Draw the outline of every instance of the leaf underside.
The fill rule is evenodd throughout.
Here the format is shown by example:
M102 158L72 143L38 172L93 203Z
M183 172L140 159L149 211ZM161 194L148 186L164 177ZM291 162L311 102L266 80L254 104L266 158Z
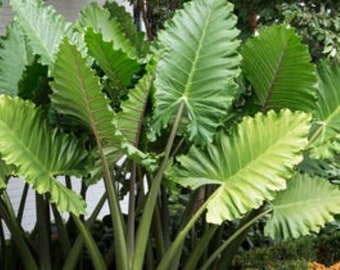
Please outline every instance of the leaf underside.
M66 115L70 115L81 121L92 133L100 141L106 141L110 142L114 141L115 135L115 127L113 123L114 113L110 107L109 101L102 92L99 80L83 58L75 45L70 44L66 37L60 45L52 74L55 80L51 84L53 91L51 98L53 106L61 113Z
M240 217L252 209L260 207L265 200L272 200L278 191L286 188L286 182L294 173L294 166L301 162L303 157L301 151L307 144L307 136L310 126L310 115L302 112L293 113L288 110L283 110L279 113L269 111L266 115L259 113L253 118L247 117L228 135L223 132L218 134L213 144L208 145L205 150L193 146L187 155L178 158L180 165L170 170L169 177L183 186L188 186L194 189L207 184L214 184L219 186L213 196L209 199L207 217L208 222L219 224L226 220L233 220Z
M121 139L117 137L115 114L110 106L110 102L101 90L101 86L98 79L91 68L87 66L86 59L82 58L81 54L75 45L70 44L66 37L61 44L56 59L55 65L52 74L55 80L51 84L53 91L51 98L52 104L60 113L74 117L80 121L83 125L87 127L96 140L97 146L102 148L106 159L113 165L121 155L120 147ZM87 182L88 185L94 183L102 177L102 164L98 161L91 170L91 177ZM100 148L93 150L96 152Z

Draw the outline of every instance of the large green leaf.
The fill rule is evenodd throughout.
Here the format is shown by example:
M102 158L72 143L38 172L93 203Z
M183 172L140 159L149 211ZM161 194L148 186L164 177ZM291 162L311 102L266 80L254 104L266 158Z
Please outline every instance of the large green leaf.
M115 115L110 106L109 101L101 90L99 80L95 75L93 70L87 66L87 61L83 58L75 45L70 44L66 37L61 44L57 55L56 60L52 74L54 77L54 81L51 85L54 93L51 96L52 104L60 113L74 117L89 129L97 141L97 146L101 148L104 152L107 160L112 164L118 159L121 153L119 152L120 143L117 138L116 133L117 133L114 119ZM102 177L102 164L98 158L98 161L91 170L91 177L87 182L88 185L94 183Z
M30 50L28 50L26 41L22 32L22 31L17 23L12 23L7 29L7 35L0 48L0 93L15 96L18 94L18 82L20 81L21 77L26 65L33 60L29 56Z
M340 214L340 191L338 186L330 184L328 180L315 176L312 177L306 174L298 174L292 179L288 181L288 186L286 190L278 194L274 201L270 202L273 208L273 213L267 222L265 229L265 234L276 239L280 239L295 238L315 232L317 233L326 223L333 220L333 214Z
M41 64L52 64L54 55L63 36L67 30L68 26L65 22L64 17L56 13L55 9L51 6L45 6L43 1L39 0L11 0L10 2L16 15L16 19L21 26L28 39L34 53L41 56Z
M183 10L178 11L174 17L166 24L165 31L159 32L159 44L164 53L159 62L156 73L155 85L156 89L155 96L154 129L158 133L172 121L182 103L185 107L182 122L187 124L187 131L191 140L203 144L211 141L214 133L222 117L226 115L227 109L230 105L236 91L233 79L239 75L239 64L241 59L237 52L239 43L237 39L238 31L235 26L237 19L232 13L233 6L224 0L213 0L209 1L200 0L187 3Z
M90 27L86 32L85 37L85 41L87 45L89 52L98 63L108 77L111 81L116 90L126 89L127 87L131 85L133 77L139 70L140 66L137 61L129 58L127 56L122 50L114 50L114 41L108 42L104 41L101 33L95 33Z
M104 6L104 7L110 11L111 17L115 18L120 24L123 30L126 37L130 42L132 44L137 48L138 56L142 57L146 55L148 51L148 44L145 37L144 32L138 31L135 23L131 15L131 13L127 12L124 6L120 5L113 1L109 2L107 1Z
M2 95L0 97L0 146L2 157L7 164L14 164L17 168L18 175L24 176L26 181L40 194L49 193L51 197L51 201L56 203L60 210L72 212L77 215L85 213L85 203L81 197L61 184L54 176L61 174L76 175L80 176L84 172L86 161L88 155L76 138L66 134L59 130L51 128L43 117L43 113L39 109L35 108L33 103L24 101L18 98L12 98Z
M307 144L307 136L310 126L311 115L301 112L292 113L288 110L283 110L279 113L270 110L266 115L259 113L253 118L247 117L228 135L222 132L218 134L213 144L208 145L205 150L193 146L187 155L178 158L180 165L173 168L170 172L170 177L181 185L188 186L194 189L207 184L215 184L220 186L209 200L207 218L208 222L219 224L225 220L232 220L240 217L251 209L260 207L264 200L272 200L278 190L286 189L286 180L292 177L296 165L303 160L302 151Z
M314 65L310 63L311 58L309 54L306 46L301 44L300 38L295 34L294 29L281 25L276 25L264 29L260 31L259 36L252 39L247 42L242 51L243 60L242 69L254 88L258 100L263 110L274 109L288 108L292 110L301 110L309 112L315 107L316 97L316 88L317 82L315 69Z
M91 68L87 66L86 59L83 59L80 53L77 49L75 45L70 44L67 38L64 38L59 48L52 73L55 82L51 83L53 90L51 97L53 105L60 113L73 116L82 122L92 133L99 141L114 141L115 136L115 127L113 123L114 113L110 107L109 101L102 92L99 80L95 75Z
M311 153L314 158L328 158L337 153L338 155L340 152L340 64L332 64L328 62L322 62L318 67L319 82L318 97L318 103L314 115L316 119L316 126L313 132L312 139L312 149Z
M121 25L116 19L111 17L109 11L100 7L96 3L92 3L88 5L81 11L79 19L77 23L80 32L88 27L93 28L97 32L101 33L105 41L113 41L115 51L120 49L127 54L129 58L137 58L137 53L136 46L135 48L126 37Z

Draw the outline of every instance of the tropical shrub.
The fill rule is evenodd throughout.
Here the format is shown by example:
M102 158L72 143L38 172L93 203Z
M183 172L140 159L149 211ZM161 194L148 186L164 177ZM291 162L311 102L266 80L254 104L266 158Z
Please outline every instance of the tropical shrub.
M27 269L81 269L81 255L84 245L95 269L161 269L205 269L226 269L249 229L260 220L266 219L265 234L276 239L285 239L317 232L340 211L340 192L337 186L322 176L322 163L334 168L339 155L340 89L340 66L323 60L316 68L310 61L310 54L293 30L281 24L262 29L258 35L241 46L232 5L224 0L196 0L188 3L169 20L154 42L145 41L143 35L134 29L131 17L114 3L107 3L103 9L92 2L81 12L77 21L69 23L51 8L36 0L11 0L15 18L1 42L0 87L0 124L1 182L0 215L12 234L10 245L1 237L2 254L9 254L2 263L5 269L23 267ZM20 226L21 210L17 217L8 198L6 187L11 175L20 175L37 194L37 227L31 234L25 234ZM110 245L102 255L91 233L98 213L106 200L109 204L111 225L113 229ZM104 180L105 192L95 211L86 219L86 187ZM55 259L50 238L51 220L56 223L59 249ZM129 211L125 217L118 200L126 191L129 195ZM82 178L83 187L79 195L70 185L70 176ZM59 212L70 212L70 219L64 221ZM22 261L12 260L16 251ZM50 206L54 215L50 219Z

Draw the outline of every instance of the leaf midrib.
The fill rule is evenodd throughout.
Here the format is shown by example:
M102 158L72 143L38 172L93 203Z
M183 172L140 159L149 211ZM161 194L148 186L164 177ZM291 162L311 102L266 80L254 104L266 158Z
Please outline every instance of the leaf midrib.
M282 204L277 205L276 203L274 206L274 208L275 210L282 209L296 208L302 205L307 205L309 206L314 205L314 207L320 205L319 202L322 201L324 202L323 197L322 198L318 197L319 198L311 198L306 200L294 202ZM329 197L330 196L326 197L329 198Z
M196 67L200 58L200 54L202 50L204 41L205 41L207 33L207 29L210 23L211 16L212 12L213 8L209 9L209 13L205 22L204 28L203 28L201 37L199 41L194 59L192 63L192 67L189 74L188 79L183 92L182 99L185 100L186 100L189 93L192 87L193 80L194 74L195 76Z
M83 73L80 67L78 60L78 53L73 48L72 50L72 55L74 59L74 62L77 63L76 68L77 76L77 80L79 83L81 95L83 100L89 121L89 124L96 138L97 142L102 142L102 139L99 133L94 116L94 114L90 105L90 101L86 90L86 86L82 75Z
M268 94L264 102L262 109L262 111L266 111L268 108L271 98L273 95L275 89L274 89L280 69L281 66L286 53L286 50L288 46L288 40L283 47L279 59L277 63L276 68L274 72L274 75L269 87Z

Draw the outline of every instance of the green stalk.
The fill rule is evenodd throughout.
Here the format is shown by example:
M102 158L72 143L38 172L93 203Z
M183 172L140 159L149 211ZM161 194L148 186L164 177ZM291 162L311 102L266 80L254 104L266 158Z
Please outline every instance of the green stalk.
M180 230L185 227L185 226L192 216L196 211L197 207L197 202L200 195L200 191L201 190L197 189L193 191L193 192L190 196L189 202L188 202L184 211L181 217L180 225L179 226L179 230Z
M149 239L150 229L151 224L156 203L158 194L163 176L168 162L173 144L180 122L183 113L184 107L183 101L180 106L174 123L166 146L165 151L164 157L159 169L155 177L148 195L141 221L140 225L138 229L137 234L135 256L133 262L132 270L141 270L143 266L143 262L145 254L146 247Z
M218 269L225 270L223 269L228 269L231 267L232 261L235 256L238 252L240 246L246 237L250 227L247 228L247 229L242 232L244 233L239 234L238 237L233 240L223 252L223 256L222 256L217 260L216 260L214 264L218 265ZM255 209L251 211L243 218L242 219L237 228L231 231L230 233L226 232L227 236L231 234L240 228L251 220L258 215L262 213L267 206L265 203L263 206L257 209ZM211 250L215 250L219 247L214 247L216 248Z
M25 183L24 188L22 193L20 202L17 215L17 219L19 223L20 225L22 220L24 210L26 203L27 196L29 188L29 187L28 183Z
M197 211L188 222L184 228L177 234L177 236L174 241L164 255L157 268L157 270L165 270L170 269L172 262L175 258L176 256L180 256L180 254L179 250L181 250L182 245L186 237L192 228L203 213L205 210L210 200L213 196L213 194L209 199L205 201Z
M110 266L111 265L113 260L114 260L115 254L115 245L113 244L111 244L104 257L104 260L107 266Z
M163 187L161 187L161 207L160 211L161 215L161 220L164 246L164 249L166 249L170 246L171 242L170 220L169 205L166 189Z
M6 258L7 248L5 236L4 231L3 224L0 219L0 247L1 251L0 256L0 268L1 270L4 266L3 260Z
M218 228L218 226L212 225L205 233L198 243L188 259L183 269L184 270L193 270L197 269L197 264L202 257L202 254L206 251L210 241Z
M21 255L22 261L26 269L34 270L38 270L39 269L34 259L34 257L32 253L25 240L24 235L22 231L15 218L13 220L13 218L9 213L8 215L7 207L1 197L0 199L0 217L3 218L7 226L11 233L14 242L20 255Z
M136 212L135 205L136 193L135 189L136 181L136 177L137 169L136 162L133 162L131 172L130 182L129 193L129 203L128 216L127 235L127 239L128 255L130 259L129 261L129 265L132 265L134 255L135 243L135 220Z
M8 215L10 215L11 219L15 220L16 218L15 211L12 204L9 196L6 190L5 189L2 193L2 197L4 201L4 204L6 207ZM20 222L19 225L20 227Z
M155 210L153 218L154 230L153 230L156 242L156 250L158 257L159 258L160 258L164 255L165 251L165 247L163 233L163 229L160 212L159 206L156 202L155 209Z
M50 248L50 230L49 225L50 227L49 209L49 205L47 201L43 195L36 194L36 205L37 215L38 237L39 255L40 263L40 267L45 270L49 270L52 269L51 263Z
M61 215L58 210L55 204L51 204L51 206L53 213L56 226L58 231L59 239L61 247L61 251L63 255L63 261L67 256L71 248L71 245L68 236L66 228Z
M76 269L77 262L79 261L80 254L82 250L84 242L84 241L81 235L78 235L68 255L62 270L72 270ZM91 215L87 222L87 225L89 229L91 228L94 223L96 219L106 200L106 193L104 193L104 194L99 201Z
M248 222L246 223L232 234L218 249L214 252L204 264L201 269L202 270L207 270L215 260L215 259L219 257L224 250L236 239L246 231L251 226L263 217L265 216L273 210L271 209L266 209L268 210L264 211L253 218Z
M124 224L120 207L116 192L113 185L114 185L111 175L109 165L104 152L101 143L99 139L97 139L97 143L102 164L103 168L105 189L107 193L108 200L111 217L113 227L114 231L114 237L116 257L116 263L117 269L122 270L128 270L129 268L128 260L127 244L125 236Z
M154 256L153 247L151 239L150 239L148 243L146 252L145 261L145 270L154 270L155 268L155 260ZM143 268L144 270L144 267Z
M73 218L77 227L80 232L89 252L93 265L96 270L103 270L107 269L107 267L99 250L92 236L89 231L79 217L72 215Z

